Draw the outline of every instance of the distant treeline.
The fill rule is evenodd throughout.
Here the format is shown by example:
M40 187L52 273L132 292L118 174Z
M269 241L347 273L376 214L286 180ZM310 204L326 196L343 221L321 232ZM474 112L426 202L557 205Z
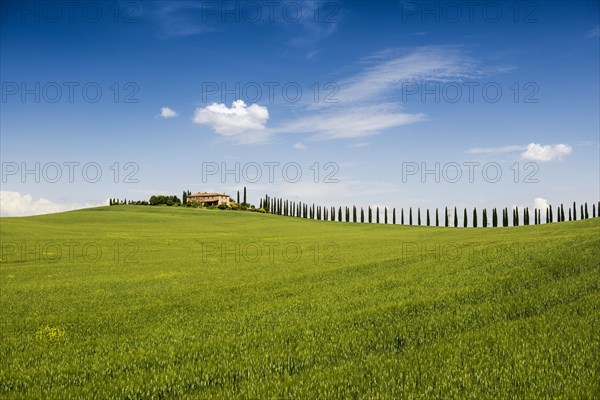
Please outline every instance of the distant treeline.
M465 208L459 224L459 209L445 207L440 216L440 210L436 207L434 212L426 209L422 212L421 207L415 210L411 207L406 210L401 207L397 213L397 208L377 207L357 208L356 206L348 207L327 207L286 200L266 195L260 199L260 204L258 208L246 201L246 187L243 187L243 199L240 203L240 191L237 192L237 202L230 198L230 205L211 206L207 208L214 208L257 212L308 219L344 222L413 225L456 227L468 227L470 218L472 227L502 227L570 221L590 218L588 202L578 205L574 202L565 210L563 203L554 210L551 204L545 209L535 208L531 210L525 207L521 213L518 207L512 209L506 208L499 210L495 208L491 209L491 215L485 208L478 211L475 207L471 211ZM115 199L110 199L110 205L156 205L202 207L200 203L188 199L191 191L183 191L183 201L176 196L152 195L149 201L131 201ZM595 218L600 215L600 201L591 206L591 217Z
M459 212L456 206L453 211L446 207L441 211L437 208L432 212L427 208L422 212L421 208L408 208L405 217L405 208L400 208L398 213L396 208L378 207L357 208L356 206L348 207L325 207L316 205L290 201L279 198L272 198L267 195L260 201L260 207L268 213L286 216L327 221L394 224L415 225L413 217L416 216L416 225L455 227L467 227L469 223L469 215L471 215L471 227L502 227L559 222L590 218L588 203L578 205L574 202L565 215L565 208L562 203L555 211L550 204L545 210L537 208L532 210L525 208L520 212L518 206L512 209L506 208L500 210L493 208L490 215L487 209L481 209L479 213L477 208L463 210L462 224L459 224ZM600 210L600 201L596 204L592 204L592 218L596 218L597 214Z

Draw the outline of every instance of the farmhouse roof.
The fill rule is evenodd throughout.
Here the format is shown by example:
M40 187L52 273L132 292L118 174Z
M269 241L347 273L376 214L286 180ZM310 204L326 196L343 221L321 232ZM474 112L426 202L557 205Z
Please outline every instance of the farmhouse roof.
M198 192L198 193L187 196L190 197L208 197L219 196L223 196L230 197L226 194L216 193L205 193L207 192L202 193Z

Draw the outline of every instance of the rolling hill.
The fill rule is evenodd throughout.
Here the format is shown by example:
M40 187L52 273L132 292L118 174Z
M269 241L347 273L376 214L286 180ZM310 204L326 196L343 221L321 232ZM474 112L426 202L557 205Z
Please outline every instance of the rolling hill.
M42 216L0 219L1 258L0 273L0 397L5 398L337 398L597 398L600 392L597 378L600 362L600 219L510 228L445 228L313 221L258 213L166 207L113 206Z

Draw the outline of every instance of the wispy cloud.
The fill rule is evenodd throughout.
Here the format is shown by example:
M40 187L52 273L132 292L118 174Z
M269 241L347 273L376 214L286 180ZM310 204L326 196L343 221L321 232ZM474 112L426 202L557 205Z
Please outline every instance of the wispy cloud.
M195 123L210 125L219 134L240 143L254 143L267 140L277 134L309 134L309 140L325 140L364 137L377 134L391 128L403 126L428 120L427 114L420 112L406 112L401 104L390 100L398 90L402 90L404 84L436 81L441 82L456 80L472 79L492 70L482 68L459 47L425 47L409 50L389 49L370 56L363 61L363 70L340 81L335 103L305 104L301 109L300 116L283 122L274 127L267 127L266 123L269 115L266 107L257 105L246 107L236 106L237 100L231 110L222 104L216 104L196 110Z
M364 142L360 142L358 143L354 143L349 146L351 148L360 148L369 146L371 144Z
M460 80L473 79L482 75L483 71L473 59L467 56L462 49L455 47L423 47L415 49L407 50L389 49L368 57L364 61L368 66L365 70L339 82L340 91L336 96L341 104L361 103L380 100L395 91L402 90L404 85L432 81L443 82Z
M588 32L586 36L588 38L594 39L595 38L600 38L600 25L597 25L588 31Z
M301 150L305 150L307 147L306 145L300 142L296 143L292 146L295 149Z
M526 150L528 146L513 145L508 146L497 147L479 148L472 148L465 151L465 153L472 154L498 154L507 153Z
M278 28L287 33L286 39L289 46L305 48L311 46L335 33L343 17L343 11L338 2L322 2L311 0L287 0L276 2L260 2L200 1L179 0L175 2L150 2L146 7L158 26L159 35L165 38L174 38L199 35L220 31L237 29L245 25L268 25Z
M376 134L388 128L420 122L426 120L426 115L421 113L412 114L399 111L398 107L393 104L387 103L377 105L348 108L343 108L339 110L317 113L296 119L273 130L278 133L306 133L311 135L310 140L322 140L363 137Z

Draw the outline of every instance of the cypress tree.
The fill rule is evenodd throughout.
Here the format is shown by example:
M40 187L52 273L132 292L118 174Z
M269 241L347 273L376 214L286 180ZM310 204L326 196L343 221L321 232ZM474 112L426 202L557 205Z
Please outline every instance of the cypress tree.
M427 226L430 226L430 216L429 209L427 209L426 214L426 222Z
M396 222L396 210L397 209L393 208L392 222L395 226Z
M552 205L549 206L550 214L550 221L552 224L553 220L553 214Z
M569 207L568 213L569 217L569 221L572 221L572 211Z
M581 204L580 207L580 219L584 220L583 219L585 218L584 213L583 204Z
M182 197L182 203L183 205L187 204L187 193L184 189Z
M418 225L421 226L421 217L420 208L418 208L418 216L417 214L418 220Z
M476 228L477 226L477 213L476 208L474 208L473 213L473 227Z
M482 223L482 227L486 228L488 224L487 211L484 207L482 218L483 218Z
M508 228L509 224L508 209L506 208L504 208L503 213L503 226Z
M385 207L384 210L384 223L387 224L388 224L388 218L387 207Z
M350 222L350 210L347 206L346 209L346 222Z
M549 209L547 206L546 211L546 223L549 223L550 222L549 215Z
M324 221L328 221L329 219L328 212L328 208L326 207L325 206L323 210L324 214Z
M574 203L573 201L573 220L575 221L577 220L577 216L576 209L577 211L576 205L575 201Z
M412 207L410 207L409 210L409 225L413 225L412 211Z
M342 217L342 210L341 206L339 207L338 218L339 222L343 222Z
M236 203L239 204L240 204L240 194L239 189L237 192Z
M467 210L465 207L463 215L463 227L465 227L466 229L468 222L467 214Z
M448 227L449 225L449 218L448 209L446 205L445 210L445 227Z
M246 205L247 203L246 191L246 187L244 185L243 198L243 204Z
M368 223L372 223L372 210L370 206L368 208Z
M356 206L353 206L353 222L357 223L357 211Z
M401 224L404 225L404 212L402 207L401 210Z
M376 223L378 224L380 223L379 212L379 207L376 207Z
M560 209L562 210L560 211L561 215L561 222L564 222L565 220L564 206L562 203Z
M361 209L361 223L364 223L364 210L362 206Z
M439 227L439 215L438 208L436 208L436 227Z
M585 218L588 219L589 219L588 207L588 203L586 201L585 206Z
M492 213L492 227L497 227L497 212L496 208L493 208Z
M454 226L455 228L458 227L458 222L457 209L455 206L454 211Z
M592 214L592 218L596 218L596 208L595 204L593 204L593 208L592 209L593 213Z

